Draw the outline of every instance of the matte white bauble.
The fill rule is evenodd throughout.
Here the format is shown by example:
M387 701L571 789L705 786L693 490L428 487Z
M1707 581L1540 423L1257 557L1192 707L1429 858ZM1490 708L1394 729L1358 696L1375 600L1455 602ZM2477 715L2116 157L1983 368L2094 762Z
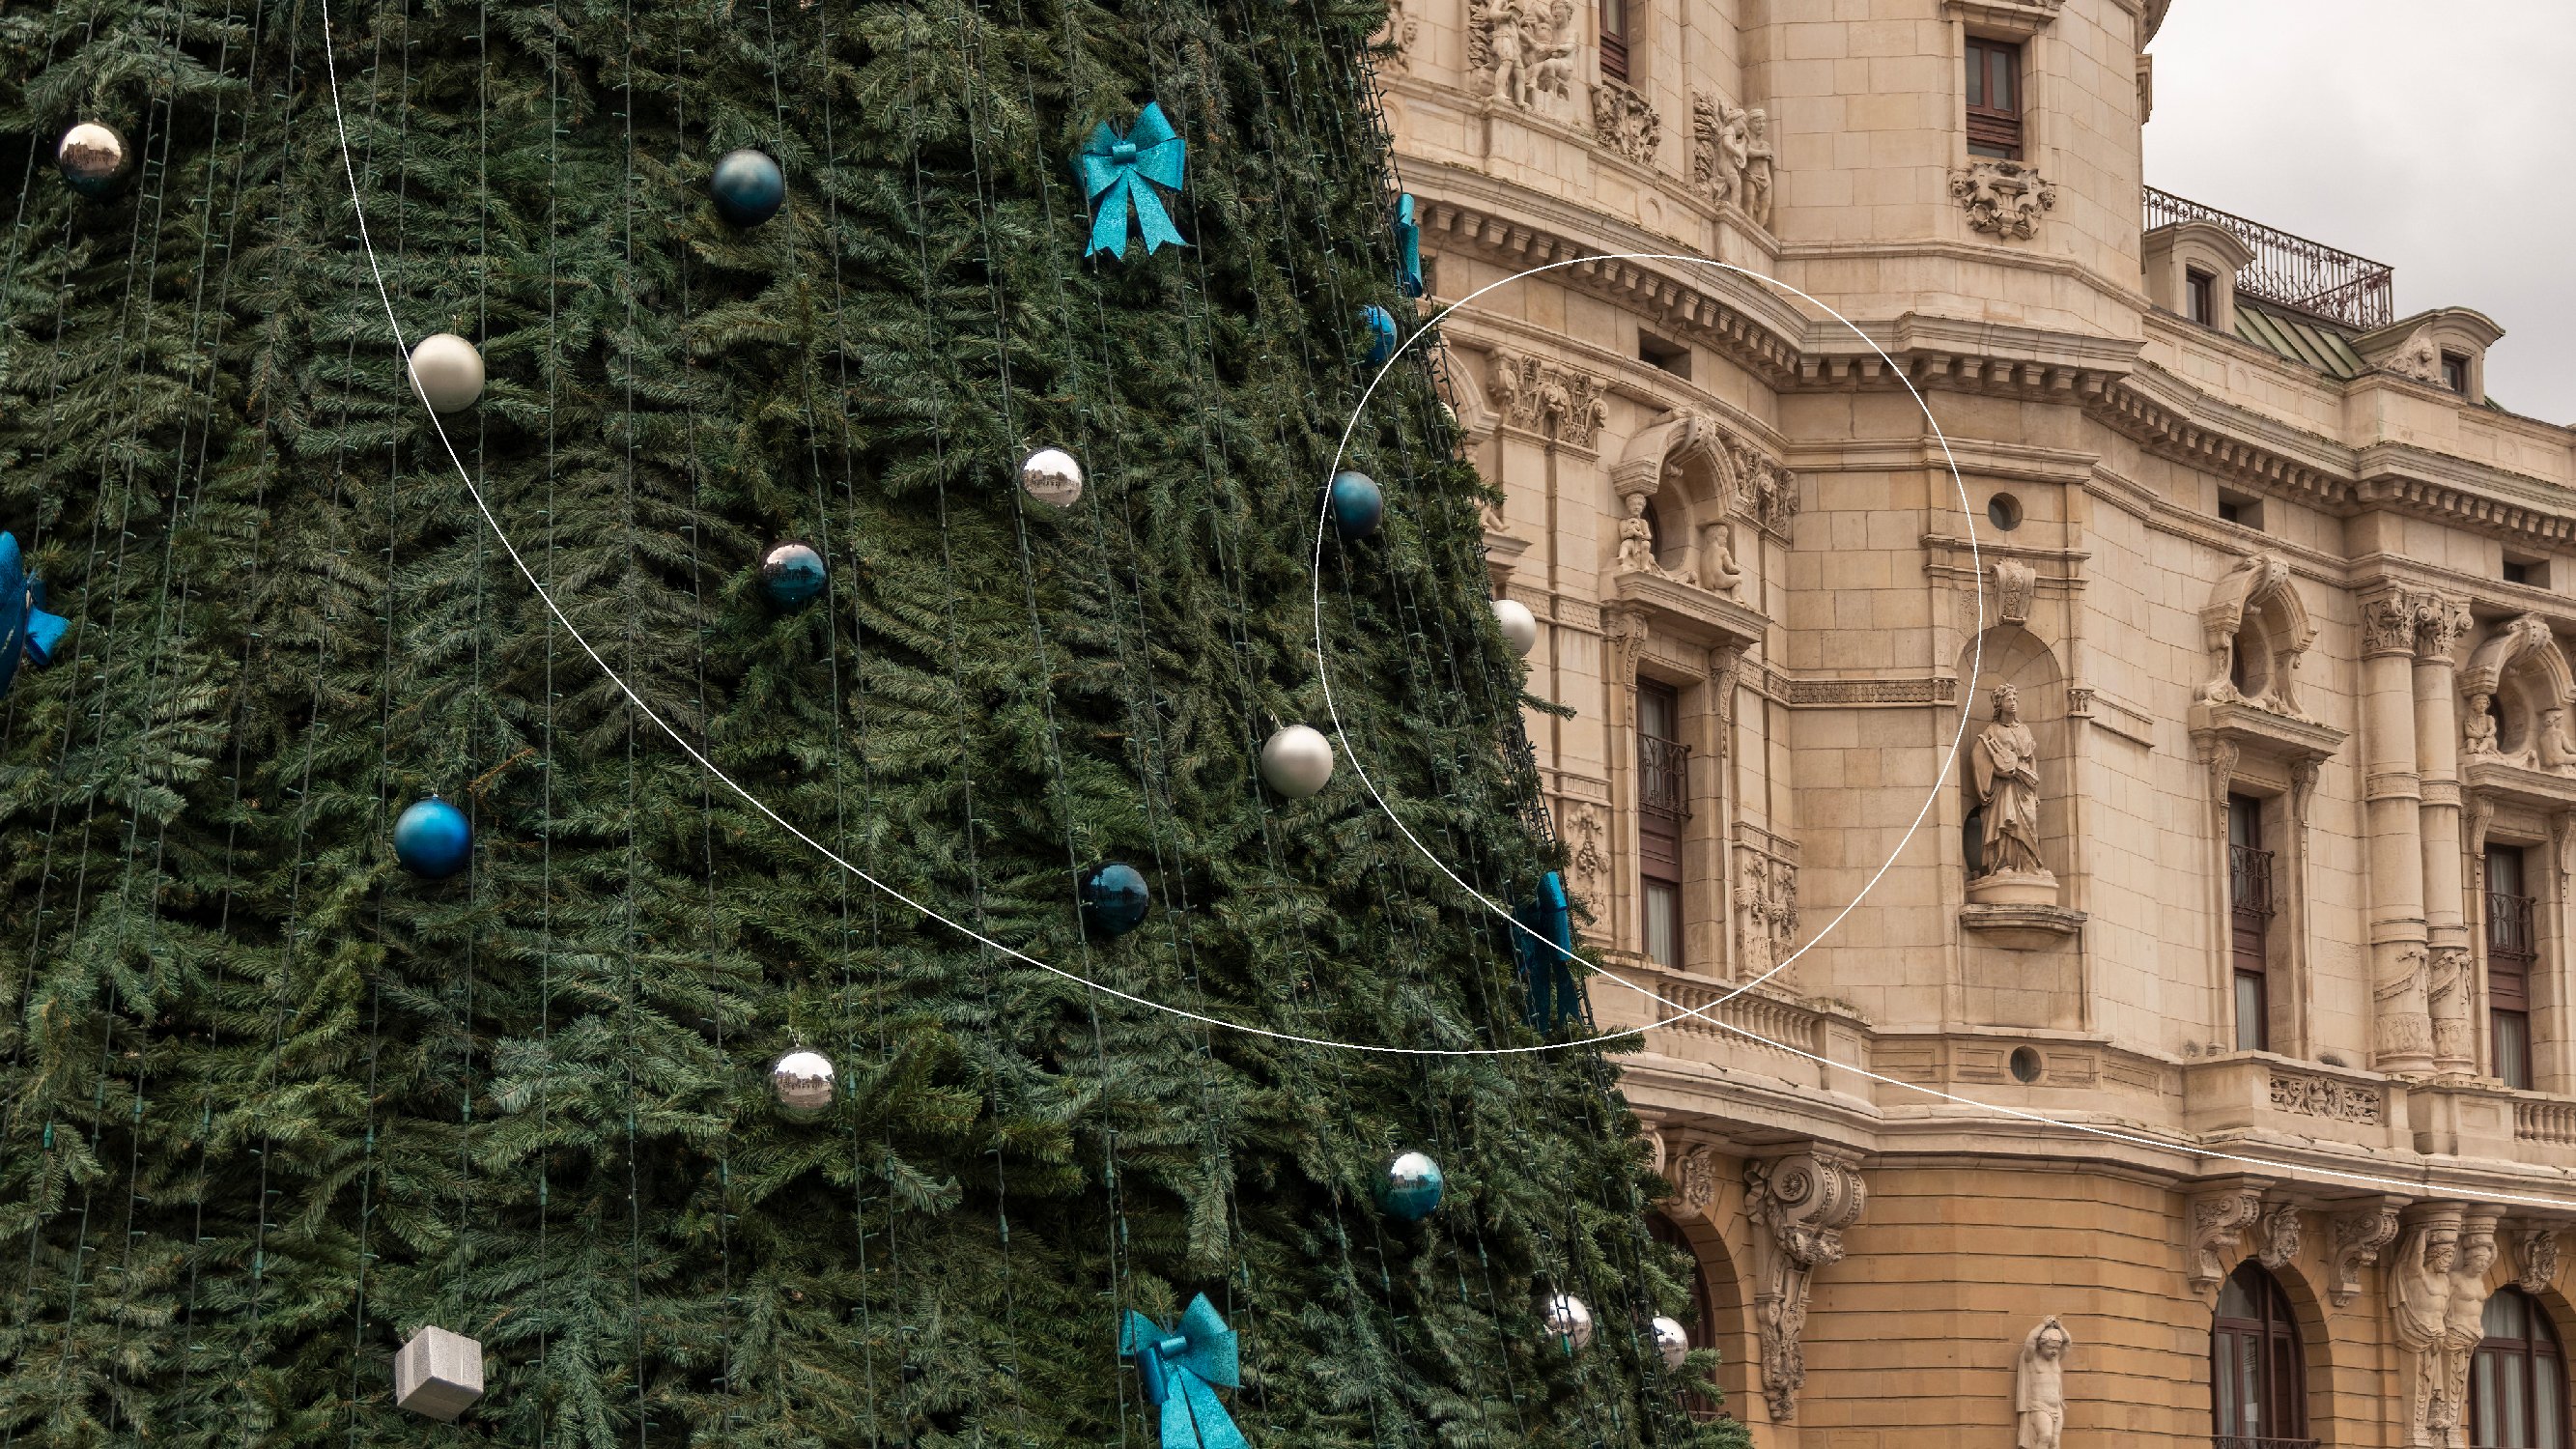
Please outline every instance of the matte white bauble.
M1080 500L1084 489L1084 474L1079 464L1067 451L1048 446L1032 453L1020 464L1020 484L1031 499L1056 507L1069 507Z
M1538 638L1538 623L1527 606L1514 599L1494 599L1492 607L1503 635L1517 656L1526 657L1533 651Z
M412 350L410 365L414 381L431 408L440 413L455 413L475 404L485 384L485 364L473 344L455 334L443 332L424 337Z
M1655 1316L1651 1324L1656 1347L1667 1370L1676 1372L1682 1368L1690 1348L1687 1332L1682 1324L1669 1316Z
M1330 740L1313 728L1300 724L1281 728L1270 737L1261 750L1260 766L1263 779L1278 793L1297 800L1314 796L1328 784L1334 769L1334 755Z
M1549 1301L1544 1320L1548 1333L1566 1344L1570 1351L1587 1347L1593 1336L1593 1319L1587 1307L1577 1297L1560 1293Z
M771 1087L782 1109L791 1117L812 1117L832 1106L835 1090L835 1070L829 1059L814 1051L799 1049L779 1058L771 1070Z

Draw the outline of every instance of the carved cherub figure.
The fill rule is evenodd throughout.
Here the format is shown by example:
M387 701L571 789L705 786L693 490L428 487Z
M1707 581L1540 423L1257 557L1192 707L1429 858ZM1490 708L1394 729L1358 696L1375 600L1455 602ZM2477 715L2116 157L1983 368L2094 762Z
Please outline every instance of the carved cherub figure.
M2538 729L2537 760L2539 768L2560 773L2576 772L2576 741L2571 741L2568 731L2568 711L2560 706L2542 711Z
M2063 1376L2072 1338L2056 1316L2049 1316L2026 1336L2016 1370L2015 1403L2017 1418L2016 1449L2059 1449L2065 1418Z
M1660 572L1653 541L1653 527L1646 514L1648 500L1643 493L1629 495L1627 516L1621 520L1619 527L1620 539L1618 566L1625 571Z
M1733 593L1741 581L1741 570L1735 558L1731 544L1731 526L1723 522L1708 524L1704 530L1700 559L1700 585L1710 591L1724 594Z
M2466 757L2492 756L2498 752L2497 722L2491 708L2491 696L2485 693L2475 693L2470 696L2463 726L2462 754Z
M1574 57L1578 45L1572 0L1555 0L1548 12L1548 34L1532 73L1533 87L1538 94L1570 100Z

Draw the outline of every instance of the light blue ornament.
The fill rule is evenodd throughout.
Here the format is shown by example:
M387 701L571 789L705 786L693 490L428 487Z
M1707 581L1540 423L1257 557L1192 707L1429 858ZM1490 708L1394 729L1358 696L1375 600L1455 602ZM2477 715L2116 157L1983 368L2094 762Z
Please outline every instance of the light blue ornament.
M1417 1222L1428 1216L1438 1207L1445 1189L1445 1176L1432 1158L1418 1151L1408 1151L1395 1158L1383 1174L1377 1188L1378 1205L1390 1215L1408 1222Z
M1416 219L1417 200L1411 193L1402 193L1397 203L1395 229L1399 252L1398 280L1403 294L1408 297L1421 297L1425 290L1420 249L1420 228Z
M1122 137L1102 121L1073 160L1085 197L1094 210L1094 224L1084 257L1103 251L1122 258L1128 235L1130 204L1150 255L1163 244L1185 245L1153 187L1158 185L1176 192L1183 187L1187 144L1172 127L1156 103L1149 101L1141 110L1132 129Z
M1384 512L1383 494L1374 480L1355 470L1335 474L1330 487L1330 512L1336 531L1343 539L1355 541L1373 535L1381 524Z
M1135 1360L1147 1401L1160 1408L1160 1449L1251 1449L1248 1442L1229 1416L1211 1386L1240 1387L1238 1340L1203 1294L1196 1296L1174 1331L1167 1331L1133 1310L1125 1316L1120 1337L1120 1356Z
M434 795L407 807L398 818L393 829L393 843L398 862L417 875L432 880L449 878L465 867L471 856L471 827L462 811Z
M69 620L44 610L46 597L43 582L25 574L20 546L12 533L0 532L0 696L6 696L22 659L32 667L45 668L68 628Z
M781 608L792 608L811 600L823 591L827 580L825 563L817 550L803 542L787 542L774 546L764 557L761 568L762 589L773 604Z
M1371 369L1383 367L1395 354L1398 346L1397 326L1393 315L1384 308L1371 303L1360 310L1360 320L1370 336L1364 363Z
M711 191L716 208L726 221L737 228L753 228L778 213L785 198L783 173L776 159L758 150L745 148L731 151L718 160L711 179Z

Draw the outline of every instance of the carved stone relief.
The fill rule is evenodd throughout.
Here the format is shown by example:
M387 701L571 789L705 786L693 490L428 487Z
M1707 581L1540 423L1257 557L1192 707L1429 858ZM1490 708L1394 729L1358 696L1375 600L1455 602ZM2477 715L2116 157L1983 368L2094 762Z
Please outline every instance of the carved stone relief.
M2394 586L2365 597L2361 603L2364 654L2411 653L2426 657L2447 656L2473 622L2463 601L2428 590Z
M2040 801L2043 792L2036 737L2021 718L2018 688L2006 683L1992 690L1993 720L1975 740L1967 764L1972 793L1982 814L1982 868L1968 883L1967 899L1981 904L2054 905L2059 883L2041 859Z
M2306 718L2296 699L2296 670L2315 633L2295 587L2288 562L2274 553L2258 552L2242 558L2214 587L2210 602L2201 609L2204 643L2211 660L2211 677L2199 688L2198 699L2211 703L2240 702L2293 718ZM2240 672L2250 676L2251 698L2237 686L2235 678Z
M1666 1206L1671 1215L1685 1218L1706 1216L1714 1205L1716 1191L1717 1153L1703 1143L1684 1150L1672 1165L1671 1179L1675 1187L1675 1196Z
M2556 1277L2559 1265L2559 1230L2556 1226L2525 1227L2515 1234L2516 1285L2527 1293L2539 1294L2551 1287Z
M1786 542L1799 507L1795 472L1740 438L1729 436L1726 441L1735 477L1735 493L1731 510Z
M2445 386L2439 344L2432 338L2429 324L2414 333L2381 364L2384 368L2399 375L2438 386Z
M1603 846L1605 827L1603 807L1594 802L1569 802L1566 807L1563 835L1569 850L1570 866L1568 883L1577 896L1593 908L1596 916L1601 915L1604 902L1602 888L1607 878L1608 864Z
M1412 0L1389 0L1388 23L1383 42L1391 49L1385 63L1388 69L1397 74L1409 73L1411 54L1419 35L1420 17L1411 11Z
M1756 225L1769 226L1776 157L1769 138L1767 113L1761 108L1740 108L1713 92L1697 91L1692 94L1692 146L1690 170L1693 184L1718 204L1736 203Z
M1767 973L1794 948L1800 928L1795 847L1785 839L1745 827L1737 843L1737 877L1736 908L1739 972L1748 977Z
M1569 122L1573 120L1573 73L1580 26L1571 0L1469 0L1468 52L1472 87L1493 99Z
M1763 1388L1775 1424L1794 1420L1797 1393L1805 1383L1802 1338L1813 1273L1839 1261L1843 1254L1841 1234L1860 1218L1867 1197L1856 1162L1820 1145L1800 1154L1746 1164L1747 1214L1753 1226L1754 1290Z
M2466 1397L2473 1353L2484 1335L2483 1311L2488 1292L2484 1279L2497 1254L2494 1210L2439 1203L2421 1205L2407 1213L2407 1228L2388 1267L2392 1330L2399 1349L2403 1411L2400 1443L2410 1449L2449 1449L2466 1419Z
M2378 1089L2328 1078L2274 1071L2269 1081L2269 1098L2274 1110L2375 1126L2383 1121L2384 1101Z
M2258 1224L2258 1260L2266 1269L2279 1270L2296 1260L2302 1250L2302 1238L2298 1209L2285 1203L2264 1208Z
M2381 1254L2397 1237L2400 1227L2400 1200L2385 1199L2377 1205L2338 1213L2334 1218L2334 1254L2329 1297L2334 1308L2345 1308L2360 1292L2360 1269L2378 1263Z
M1951 172L1950 191L1966 212L1972 230L2009 239L2028 239L2034 235L2042 212L2054 208L2055 186L2041 177L2034 166L2018 161L1978 157L1968 167Z
M2002 623L2023 624L2029 619L2035 595L2036 573L2030 566L2010 559L1998 559L1992 567L1997 611Z
M2262 1189L2254 1187L2236 1187L2192 1197L2189 1202L2190 1260L2187 1278L2194 1291L2213 1294L2241 1258L2240 1244L2243 1233L2257 1222L2262 1210Z
M1659 115L1643 94L1622 82L1606 79L1592 87L1592 119L1596 134L1619 153L1641 164L1651 164L1661 140Z
M2472 953L2464 947L2433 948L2426 988L2433 1052L2437 1071L2446 1074L2466 1074L2473 1066L2471 1035L2471 999L2474 988Z
M2425 1057L2433 1051L2433 1037L2428 1014L2426 947L2410 943L2391 955L2374 985L2375 1040L2381 1057Z
M1488 399L1506 424L1576 447L1591 448L1597 432L1607 422L1606 383L1601 379L1565 368L1547 358L1496 351L1492 354Z

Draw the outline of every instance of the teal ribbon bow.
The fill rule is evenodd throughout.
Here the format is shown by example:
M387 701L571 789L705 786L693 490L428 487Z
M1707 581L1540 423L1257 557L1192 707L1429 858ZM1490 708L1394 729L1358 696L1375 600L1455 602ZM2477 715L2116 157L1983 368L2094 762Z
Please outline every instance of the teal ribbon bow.
M44 610L45 592L42 582L24 573L21 549L13 534L0 531L0 695L5 695L22 660L38 668L46 666L69 626L69 620Z
M1401 289L1406 297L1421 297L1424 292L1420 247L1420 230L1416 217L1416 199L1410 192L1401 194L1398 201L1394 228L1400 249L1399 278Z
M1143 1315L1130 1310L1123 1323L1120 1356L1135 1359L1148 1401L1160 1407L1160 1449L1250 1449L1248 1441L1229 1417L1211 1386L1240 1387L1237 1335L1227 1327L1203 1293L1194 1298L1175 1331L1167 1331Z
M1106 122L1100 123L1075 158L1076 171L1094 211L1094 222L1085 258L1102 250L1123 258L1131 202L1149 254L1164 244L1185 245L1153 187L1158 185L1177 192L1183 187L1187 143L1173 129L1156 102L1146 103L1131 130L1122 137Z

